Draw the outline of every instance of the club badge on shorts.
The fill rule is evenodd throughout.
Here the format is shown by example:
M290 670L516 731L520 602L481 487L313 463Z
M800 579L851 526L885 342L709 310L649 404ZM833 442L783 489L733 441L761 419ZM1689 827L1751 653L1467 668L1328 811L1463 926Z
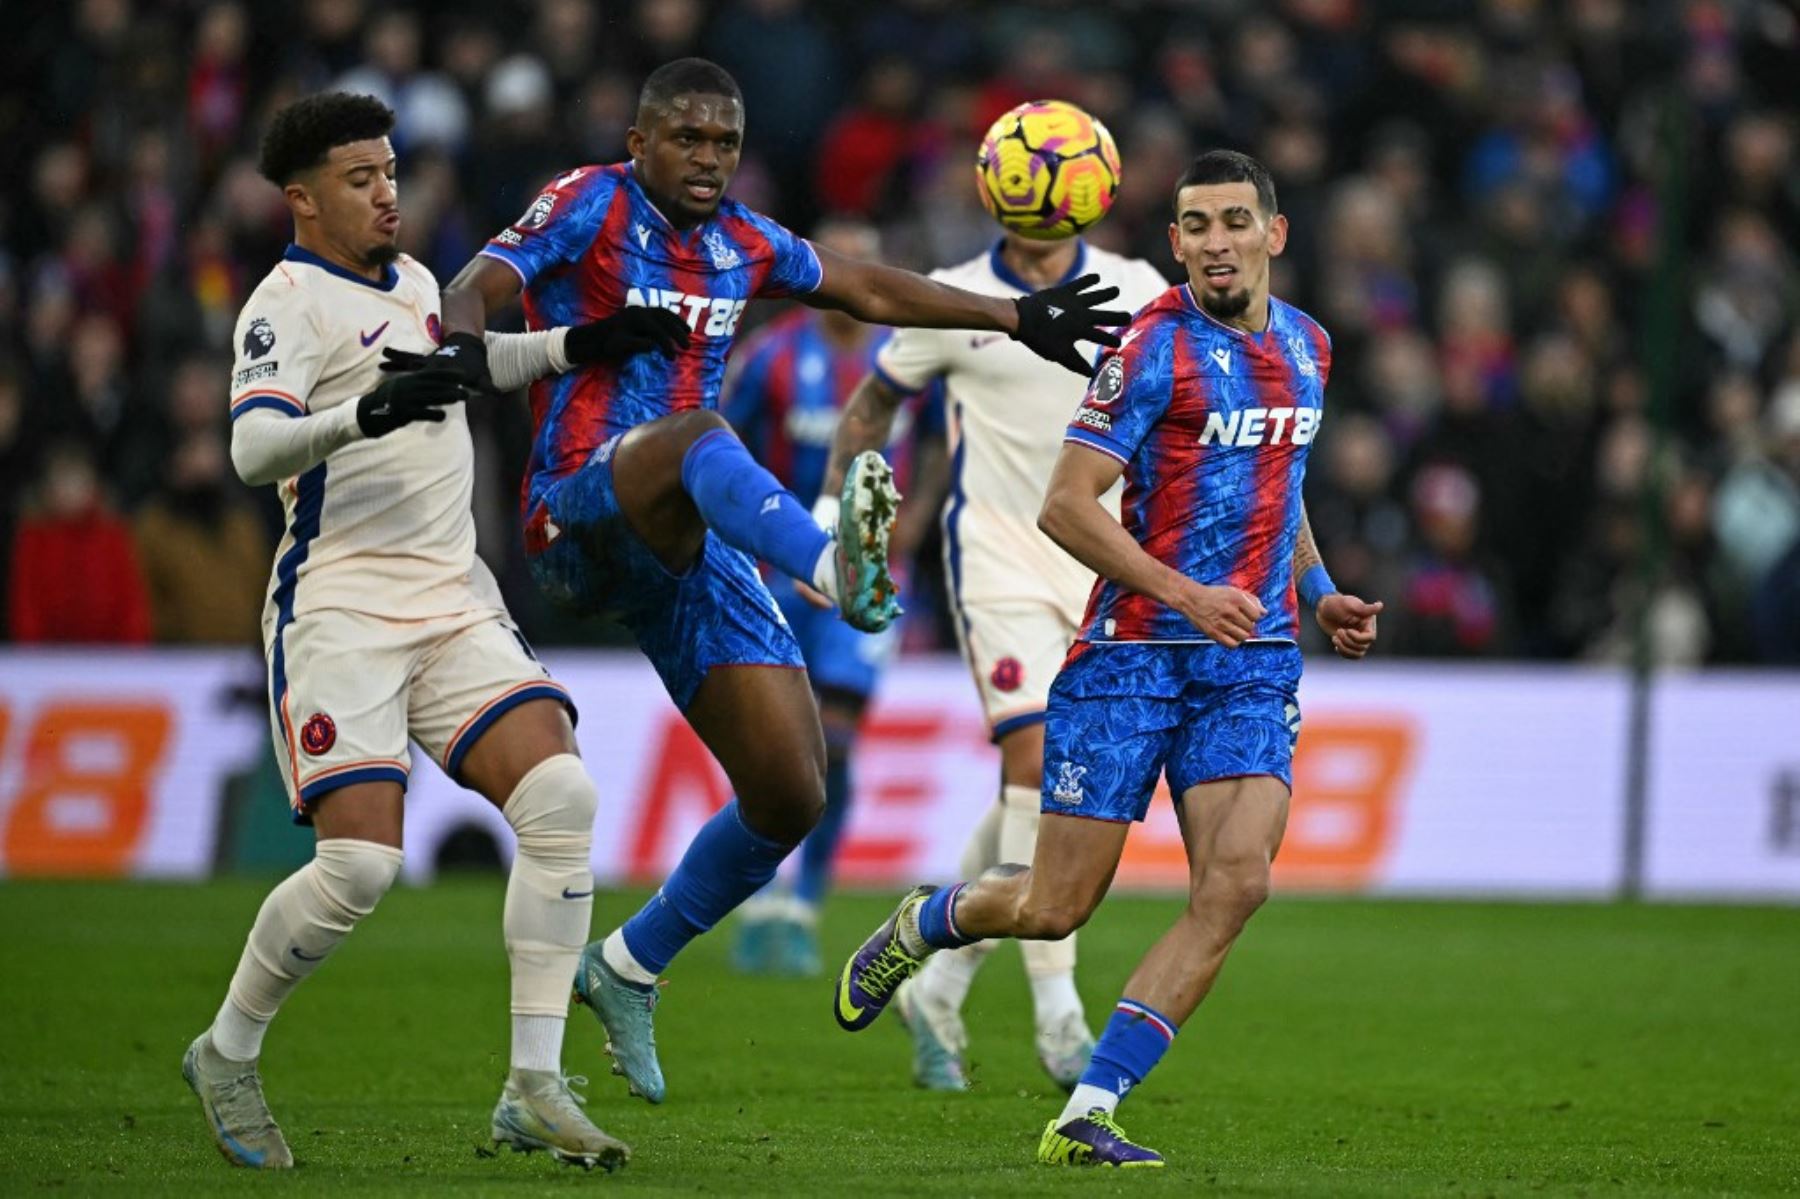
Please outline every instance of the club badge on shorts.
M301 727L300 740L302 747L309 755L316 756L321 755L329 751L336 742L336 729L333 720L327 715L321 712L312 714Z

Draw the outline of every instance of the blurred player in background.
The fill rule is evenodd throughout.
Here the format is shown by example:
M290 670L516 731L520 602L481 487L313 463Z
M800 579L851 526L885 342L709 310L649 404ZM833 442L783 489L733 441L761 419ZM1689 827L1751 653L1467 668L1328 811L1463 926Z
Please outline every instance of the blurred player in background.
M1161 1155L1130 1142L1113 1117L1120 1099L1145 1078L1210 988L1237 935L1268 893L1270 867L1285 828L1299 715L1299 619L1309 610L1342 656L1360 659L1375 641L1378 605L1336 592L1319 559L1304 512L1302 487L1307 451L1320 425L1331 342L1311 317L1269 295L1270 262L1285 246L1287 230L1268 171L1244 154L1219 150L1199 157L1177 183L1170 240L1189 279L1137 314L1116 351L1107 353L1068 431L1038 523L1054 540L1100 575L1079 636L1051 690L1045 734L1044 820L1031 865L1005 864L952 888L917 887L845 965L836 997L837 1019L851 1031L868 1026L928 954L990 938L1060 939L1085 922L1111 885L1132 822L1143 819L1160 773L1168 777L1190 863L1190 904L1135 970L1069 1103L1043 1130L1037 1159L1059 1165L1161 1166ZM1124 475L1123 522L1099 501Z
M446 329L478 336L490 314L522 296L527 323L535 329L617 315L643 334L637 351L533 389L536 434L524 492L526 550L537 582L553 599L581 613L615 616L632 630L677 706L722 766L737 797L703 826L660 891L621 928L585 950L575 989L605 1026L610 1050L633 1092L659 1103L666 1093L652 1030L658 976L683 947L767 884L824 811L825 751L818 712L795 639L753 564L756 558L829 597L856 628L879 631L898 614L886 557L897 498L886 463L872 453L852 464L835 539L745 448L716 409L725 360L745 305L753 296L791 297L875 324L987 329L1081 373L1090 369L1077 340L1109 344L1126 315L1094 308L1117 294L1086 279L1013 300L984 296L816 247L725 196L741 152L745 123L741 92L727 71L703 59L681 59L652 71L641 92L626 163L576 168L554 180L515 224L497 235L444 292Z
M1038 531L1036 518L1070 415L1081 402L1084 381L989 333L907 329L887 341L848 404L833 445L823 493L831 496L857 453L885 444L904 398L939 379L947 386L952 470L951 492L943 514L946 569L960 649L971 671L1002 763L999 797L978 822L961 861L969 878L1001 862L1030 861L1037 834L1045 710L1052 679L1076 635L1095 574ZM1092 272L1119 291L1121 305L1135 310L1167 291L1167 281L1153 266L1090 246L1079 238L1041 242L1008 231L989 252L931 277L994 296L1018 296ZM962 1005L992 942L979 942L937 957L899 995L899 1010L914 1040L914 1079L929 1089L961 1091L968 1087ZM1074 981L1075 937L1021 945L1032 989L1038 1058L1051 1078L1067 1089L1080 1078L1094 1044ZM1108 511L1117 513L1116 495L1108 497Z
M778 882L742 906L732 962L743 972L811 976L822 973L816 926L853 795L853 758L856 733L881 672L899 644L898 624L877 633L861 633L805 596L791 580L777 574L769 584L798 642L819 706L826 748L825 813L801 846L792 890L781 893ZM872 363L888 332L839 312L801 310L776 319L749 338L728 372L722 409L749 449L801 502L818 506L839 410ZM892 465L899 489L912 497L900 510L891 551L896 571L910 561L928 526L932 505L920 497L942 495L946 468L942 439L942 404L937 389L928 389L904 410L893 436L880 449ZM872 261L880 255L879 235L872 225L853 219L830 219L814 231L813 242L835 254Z
M598 794L575 751L569 697L538 662L504 609L496 583L476 552L471 503L473 449L463 402L493 384L507 389L590 360L619 335L616 320L530 334L440 338L439 288L427 269L399 252L392 112L374 98L329 92L293 103L275 116L262 146L261 173L281 187L294 219L294 245L251 295L239 318L231 403L233 462L247 484L278 483L288 522L274 567L264 617L274 737L295 818L316 828L316 858L275 889L261 908L217 1019L191 1046L182 1065L223 1154L239 1166L291 1167L293 1157L265 1103L256 1064L265 1030L286 998L374 908L400 870L409 736L453 778L498 806L518 837L502 920L512 975L512 1064L491 1123L496 1141L587 1166L622 1164L630 1152L584 1116L560 1072L569 983L589 928L593 887L589 852Z

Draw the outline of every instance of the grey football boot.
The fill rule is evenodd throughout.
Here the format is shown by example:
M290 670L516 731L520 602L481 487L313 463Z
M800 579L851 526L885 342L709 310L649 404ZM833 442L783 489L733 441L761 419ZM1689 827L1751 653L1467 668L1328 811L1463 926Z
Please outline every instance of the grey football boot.
M224 1058L213 1046L209 1029L190 1043L182 1063L182 1075L201 1102L203 1113L219 1151L232 1165L264 1169L285 1169L294 1167L293 1156L267 1106L255 1060L242 1063Z

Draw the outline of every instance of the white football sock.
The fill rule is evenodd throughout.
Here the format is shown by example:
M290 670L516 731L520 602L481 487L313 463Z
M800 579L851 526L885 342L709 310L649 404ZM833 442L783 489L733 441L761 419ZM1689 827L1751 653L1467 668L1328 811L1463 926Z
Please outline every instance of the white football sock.
M811 586L835 603L840 601L842 587L839 575L836 538L832 537L828 542L816 561L810 581Z
M1002 818L999 831L999 857L1002 862L1031 865L1035 854L1041 801L1038 789L1010 784L1002 788ZM1066 989L1060 985L1053 987L1050 993L1053 997L1074 996L1072 977L1076 962L1075 935L1055 941L1022 940L1019 944L1027 973L1034 980L1034 998L1038 1001L1037 1022L1041 1028L1062 1011L1045 1012L1035 982L1039 978L1052 979L1059 975L1068 976ZM1074 1010L1080 1011L1079 997L1074 999Z
M1057 1122L1059 1127L1071 1120L1085 1117L1093 1108L1099 1108L1110 1114L1116 1110L1122 1097L1118 1093L1086 1083L1080 1083L1074 1089Z
M397 876L404 856L399 849L366 841L339 838L319 841L312 861L279 884L265 900L258 913L213 1030L214 1047L229 1060L248 1061L259 1056L263 1033L291 991L323 961L363 917L370 913Z
M912 983L922 1001L949 1012L959 1012L982 964L999 942L984 940L933 955ZM1003 811L1001 804L997 802L988 807L972 831L959 862L963 879L973 880L999 862L999 837Z
M512 1063L516 1069L558 1069L571 987L589 930L594 886L590 857L593 822L598 802L597 792L579 757L566 753L549 756L525 774L503 807L503 815L518 836L506 894L503 928L511 972L511 1012L515 1018Z
M567 1017L514 1014L512 1018L511 1058L510 1067L516 1069L560 1072L561 1054Z
M627 981L643 986L654 986L658 980L656 974L643 967L630 952L623 937L621 927L607 936L602 947L602 957L616 974Z
M1040 1032L1054 1029L1070 1016L1080 1019L1084 1016L1083 1004L1077 991L1072 972L1061 972L1054 974L1029 976L1033 1000L1036 1027Z

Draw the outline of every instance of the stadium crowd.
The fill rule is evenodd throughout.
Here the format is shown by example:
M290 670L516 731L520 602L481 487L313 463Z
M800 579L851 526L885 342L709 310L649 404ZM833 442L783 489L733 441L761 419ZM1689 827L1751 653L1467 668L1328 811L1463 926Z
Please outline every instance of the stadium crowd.
M287 210L253 165L266 114L297 95L332 87L377 94L397 109L404 247L446 280L560 168L621 158L639 80L654 64L698 52L730 68L746 92L749 145L734 194L802 231L831 212L877 220L891 258L911 266L949 265L996 236L973 191L973 147L993 116L1029 97L1067 97L1105 119L1121 142L1126 184L1094 240L1165 265L1170 184L1200 148L1236 146L1270 164L1293 232L1274 290L1320 317L1335 339L1328 419L1310 469L1309 508L1324 557L1344 589L1387 600L1383 648L1394 654L1625 660L1642 619L1660 663L1800 661L1800 154L1792 77L1800 31L1791 7L1754 0L1263 0L803 3L798 0L490 0L407 6L362 0L77 0L33 7L0 48L6 83L0 129L14 165L0 184L0 579L7 638L22 642L253 642L280 514L271 491L239 486L229 465L226 391L233 318L288 239ZM481 543L527 632L544 641L602 640L604 629L568 625L538 601L520 563L514 493L530 431L522 404L489 404L471 413L484 473L475 490ZM927 619L912 623L914 644L940 642Z

